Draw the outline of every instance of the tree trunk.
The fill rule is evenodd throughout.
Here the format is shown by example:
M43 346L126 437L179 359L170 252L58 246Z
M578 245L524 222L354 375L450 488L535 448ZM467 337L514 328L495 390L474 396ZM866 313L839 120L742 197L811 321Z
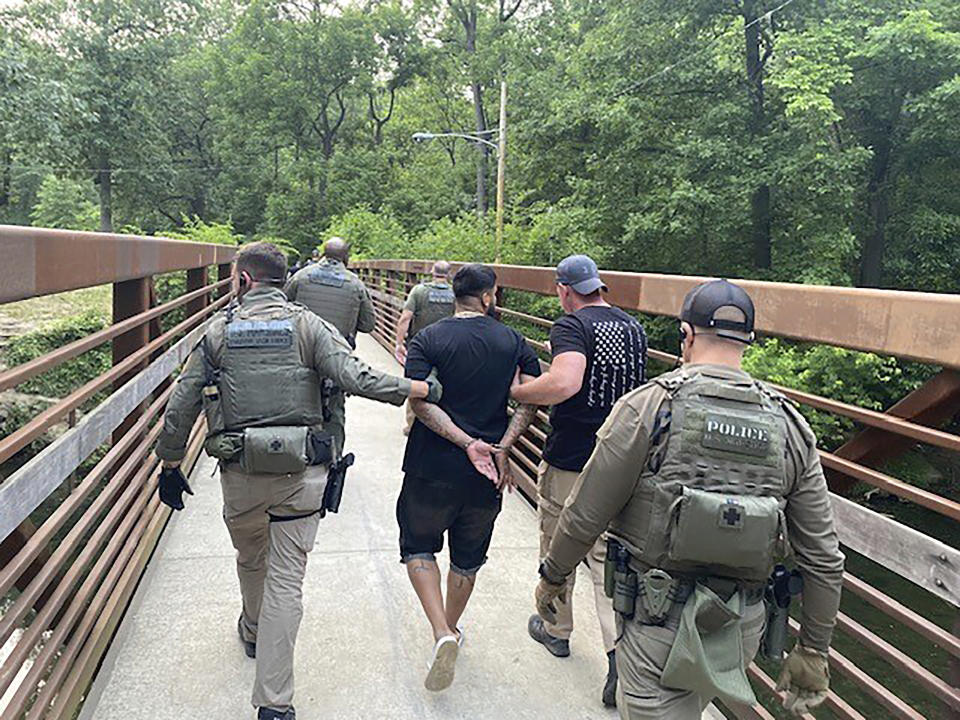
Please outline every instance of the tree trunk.
M98 164L98 177L100 208L100 231L113 233L112 210L112 172L108 155L104 152L100 154L100 161Z
M11 163L12 165L12 152L10 148L4 148L2 155L0 155L0 161L3 165L2 172L0 176L0 208L9 205L12 180Z
M890 142L880 142L875 146L871 179L868 185L868 209L871 225L864 237L862 244L861 262L859 286L879 287L882 281L883 265L883 257L885 249L886 227L890 214L887 188L888 182L891 147Z
M487 191L488 162L489 152L486 145L478 145L480 152L477 169L477 212L481 217L485 215L488 208ZM476 44L477 36L477 6L475 0L473 0L459 17L464 28L466 41L466 52L471 58L475 57L477 50ZM475 115L475 130L481 138L487 139L487 123L483 103L482 86L478 79L474 78L471 83L471 89Z
M758 0L745 0L743 7L745 30L746 68L749 94L752 108L750 124L750 137L753 142L759 141L766 133L763 74L765 58L761 59L762 28L756 21ZM754 262L757 269L770 269L772 265L771 234L771 190L768 184L762 183L755 188L751 200L751 232Z

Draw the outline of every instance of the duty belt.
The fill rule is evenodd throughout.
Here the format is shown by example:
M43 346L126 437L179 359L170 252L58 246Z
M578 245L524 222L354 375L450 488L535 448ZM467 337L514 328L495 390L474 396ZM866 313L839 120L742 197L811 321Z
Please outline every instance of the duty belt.
M764 585L748 583L716 576L686 577L671 576L664 571L654 568L650 568L638 577L636 602L634 618L639 624L663 626L676 630L686 601L693 593L697 582L709 588L725 601L730 599L735 592L743 591L746 606L757 604L764 599ZM660 597L650 592L651 582L644 581L652 575L657 579L667 579L669 584Z

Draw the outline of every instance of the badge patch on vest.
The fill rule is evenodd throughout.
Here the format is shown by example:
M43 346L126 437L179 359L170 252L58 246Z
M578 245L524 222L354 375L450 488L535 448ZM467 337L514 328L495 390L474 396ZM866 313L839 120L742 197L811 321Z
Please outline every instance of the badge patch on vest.
M747 420L740 417L708 413L704 421L701 443L704 447L713 449L759 457L766 457L770 451L771 437L770 429L765 425Z
M345 284L346 278L344 274L337 271L326 268L317 268L309 273L308 277L311 282L328 286L337 287L341 287Z
M447 304L453 304L455 299L454 292L450 289L445 289L431 288L428 293L428 302L432 303Z
M272 321L237 321L229 323L227 327L227 348L246 348L287 347L291 346L293 338L293 330L292 323L288 320L276 320Z

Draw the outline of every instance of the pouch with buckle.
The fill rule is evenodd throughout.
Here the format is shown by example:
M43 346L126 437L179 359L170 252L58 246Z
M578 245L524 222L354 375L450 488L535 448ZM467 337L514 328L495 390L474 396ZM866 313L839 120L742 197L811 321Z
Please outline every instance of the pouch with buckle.
M243 451L240 462L243 472L258 474L282 474L303 472L308 465L307 450L307 439L309 428L305 427L277 426L248 428L244 430Z

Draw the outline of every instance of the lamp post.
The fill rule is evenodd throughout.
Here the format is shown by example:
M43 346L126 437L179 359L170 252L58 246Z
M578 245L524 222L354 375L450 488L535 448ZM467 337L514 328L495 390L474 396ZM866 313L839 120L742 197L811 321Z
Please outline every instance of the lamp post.
M498 128L476 133L442 132L444 133L417 132L412 135L413 140L417 142L425 142L440 137L450 137L459 138L495 149L497 153L498 162L497 167L496 218L495 251L495 262L500 263L503 240L505 196L506 144L506 110L507 90L506 81L502 79L501 84L500 109L500 124ZM498 135L496 144L481 135Z

